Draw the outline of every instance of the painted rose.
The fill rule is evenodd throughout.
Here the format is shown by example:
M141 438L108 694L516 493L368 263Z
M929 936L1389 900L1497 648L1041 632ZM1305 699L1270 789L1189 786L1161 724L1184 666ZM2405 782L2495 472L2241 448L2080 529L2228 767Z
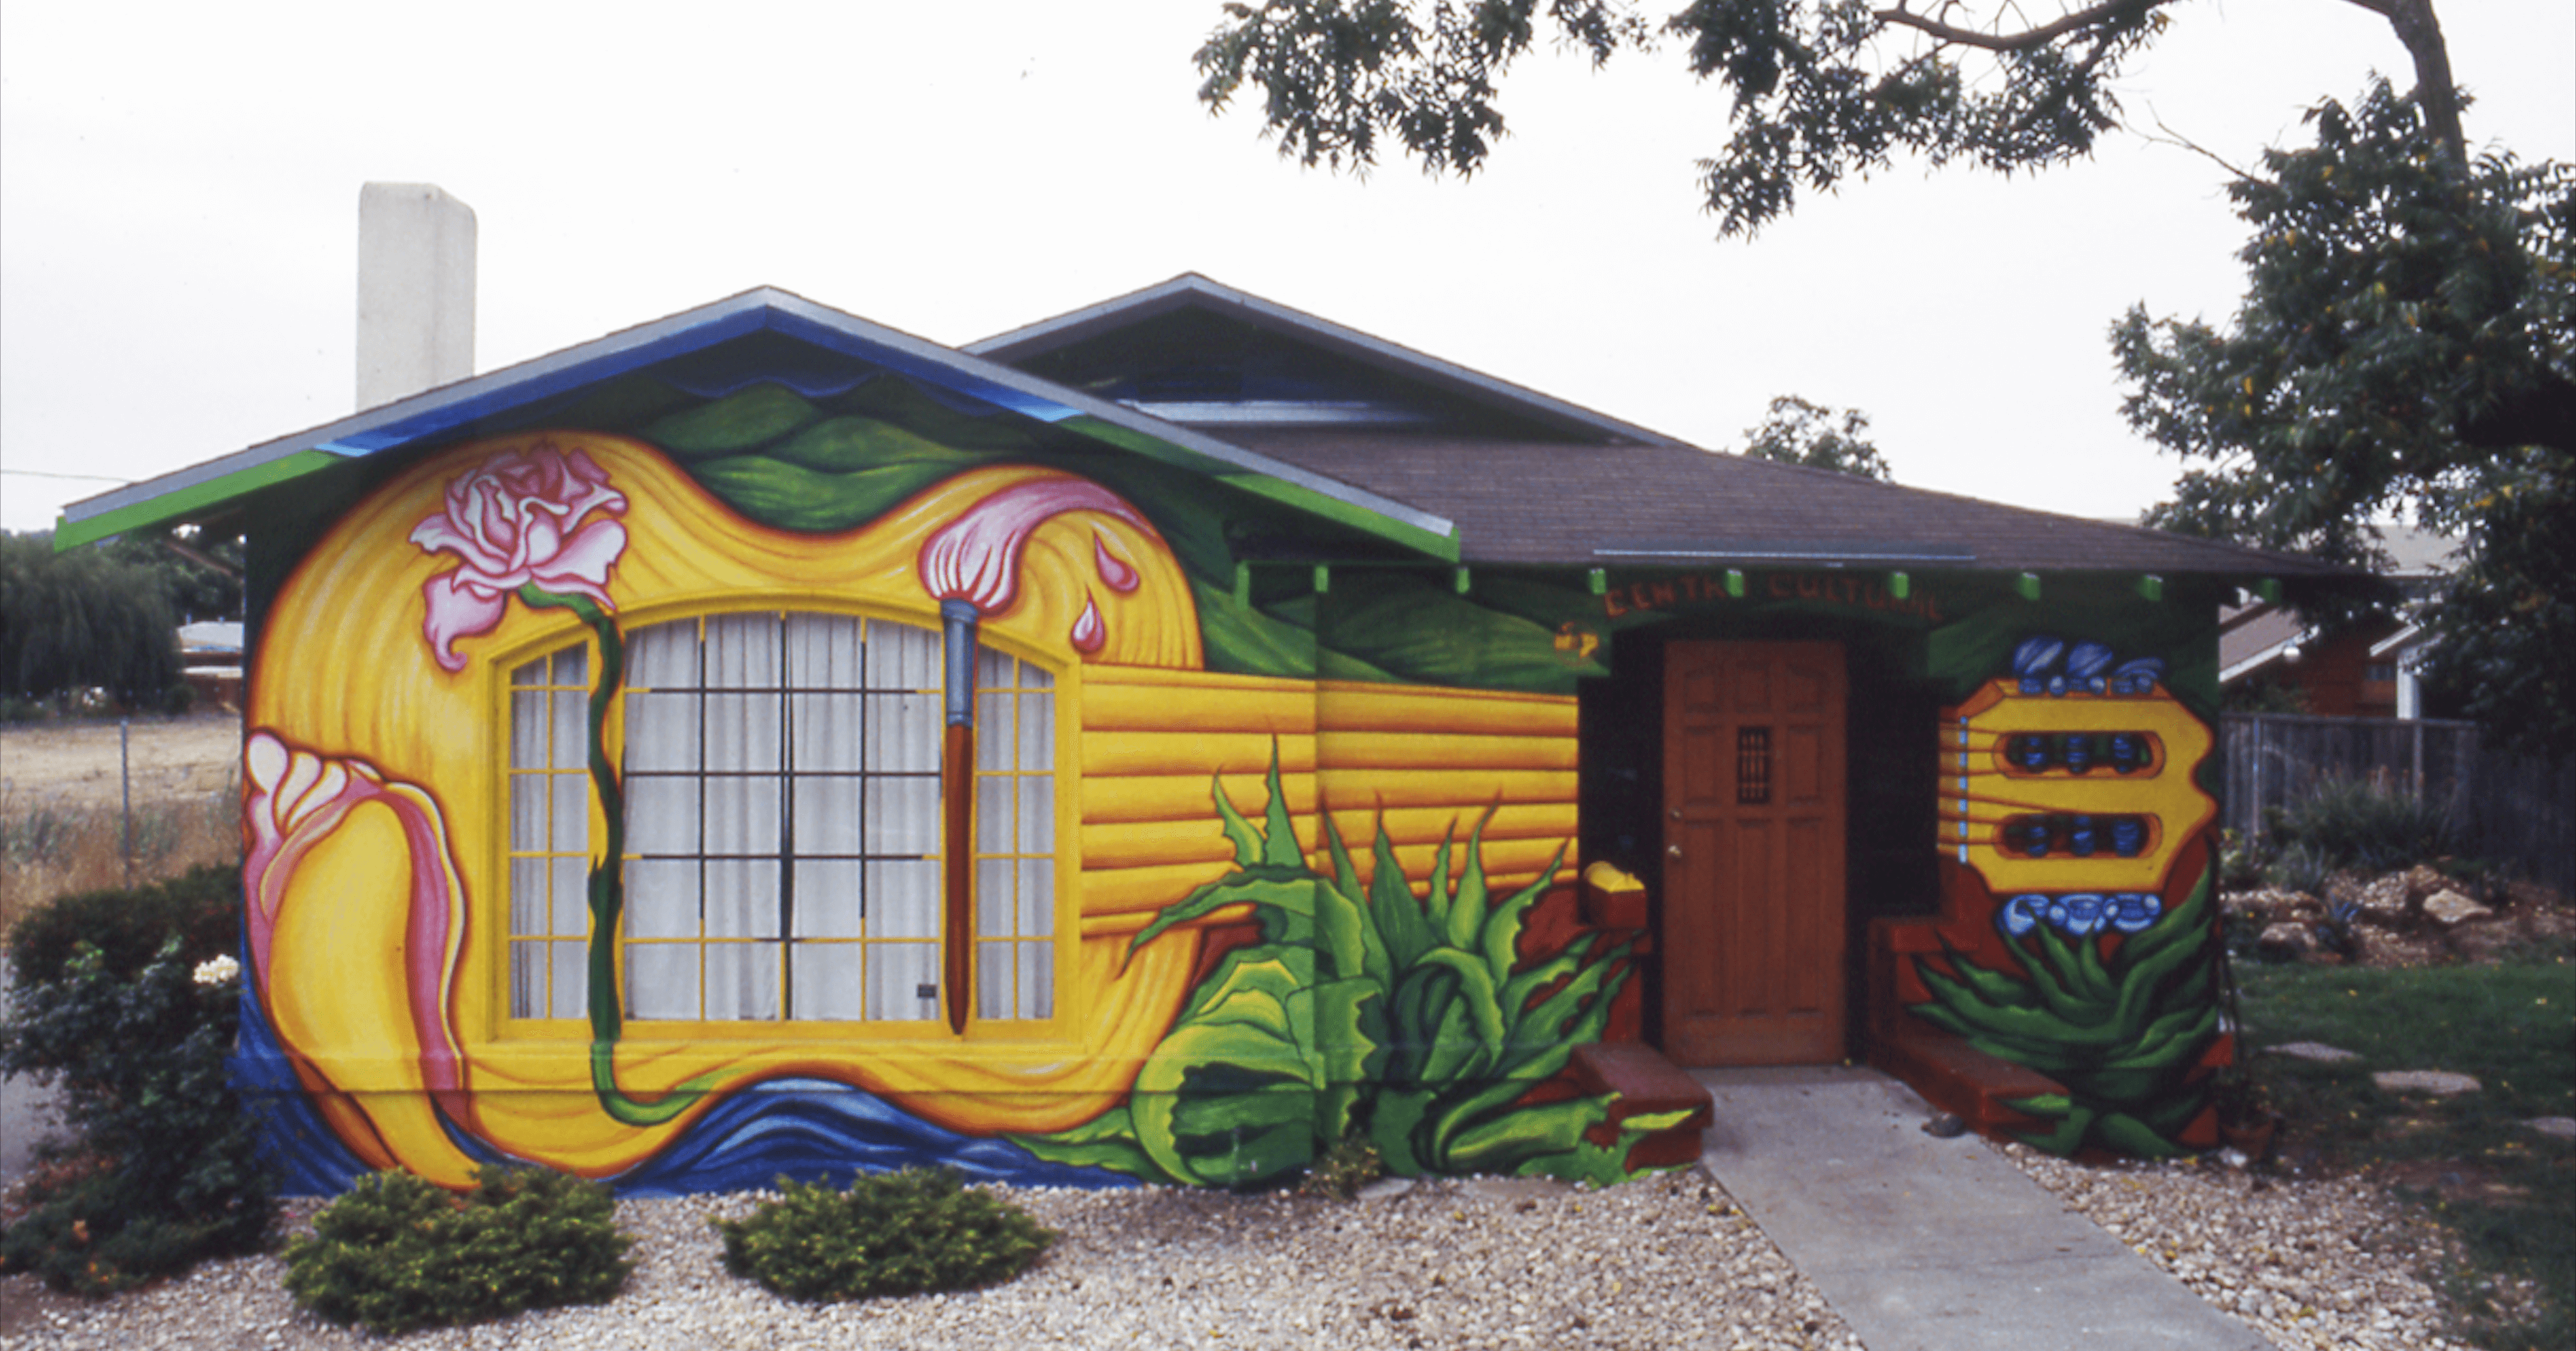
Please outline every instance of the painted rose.
M528 450L503 452L447 484L444 512L421 520L409 539L428 552L456 554L463 566L431 579L423 588L428 610L424 630L439 666L453 673L467 664L453 646L457 639L487 632L501 621L511 595L526 586L557 595L586 597L606 609L614 608L606 589L609 572L624 549L628 535L617 517L627 509L626 497L608 485L606 473L581 450L566 452L543 442Z

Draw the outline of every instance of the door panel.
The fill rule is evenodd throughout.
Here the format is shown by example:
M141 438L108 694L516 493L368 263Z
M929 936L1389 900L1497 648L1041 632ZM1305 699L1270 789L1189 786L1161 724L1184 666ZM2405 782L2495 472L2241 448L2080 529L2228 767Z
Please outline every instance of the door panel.
M1838 644L1677 642L1668 646L1665 719L1664 1028L1667 1054L1684 1065L1823 1063L1844 1056L1844 902L1844 663Z

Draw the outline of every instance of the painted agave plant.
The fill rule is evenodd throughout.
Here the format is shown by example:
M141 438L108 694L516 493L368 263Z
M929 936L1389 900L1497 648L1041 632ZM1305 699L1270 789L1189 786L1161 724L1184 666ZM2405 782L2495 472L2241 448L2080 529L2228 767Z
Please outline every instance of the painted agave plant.
M1563 853L1530 886L1494 901L1481 868L1481 819L1458 860L1453 833L1438 852L1425 898L1414 897L1382 826L1372 846L1373 873L1365 888L1330 818L1323 823L1332 875L1312 870L1298 848L1273 753L1264 821L1256 827L1216 788L1214 802L1236 854L1236 870L1164 910L1132 941L1131 952L1175 925L1248 903L1260 926L1259 940L1229 952L1195 990L1123 1105L1068 1133L1015 1139L1044 1159L1109 1167L1153 1182L1252 1187L1294 1175L1334 1141L1359 1137L1375 1146L1390 1174L1524 1173L1609 1182L1626 1178L1629 1147L1685 1114L1640 1115L1611 1126L1612 1094L1531 1102L1532 1091L1564 1070L1576 1045L1598 1040L1626 971L1627 944L1597 952L1590 933L1523 967L1517 948L1530 910L1552 880Z
M2066 938L2044 924L2008 941L2028 976L1983 968L1949 950L1954 979L1918 960L1918 970L1935 1001L1910 1008L1916 1015L1966 1038L1976 1048L2048 1075L2066 1091L2013 1101L2011 1107L2055 1125L2020 1137L2035 1147L2065 1156L2091 1143L2145 1158L2183 1153L2173 1138L2207 1102L2207 1086L2189 1082L2189 1073L2216 1028L2218 1013L2212 994L2214 937L2208 919L2211 882L2205 876L2190 901L2144 932L2124 937L2106 958L2101 937Z

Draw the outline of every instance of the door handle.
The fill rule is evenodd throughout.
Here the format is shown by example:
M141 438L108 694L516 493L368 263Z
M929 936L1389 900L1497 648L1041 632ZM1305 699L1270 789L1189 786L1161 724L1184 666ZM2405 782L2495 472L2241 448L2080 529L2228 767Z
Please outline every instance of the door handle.
M1680 845L1676 844L1668 845L1667 852L1669 856L1676 859L1682 858L1682 849Z

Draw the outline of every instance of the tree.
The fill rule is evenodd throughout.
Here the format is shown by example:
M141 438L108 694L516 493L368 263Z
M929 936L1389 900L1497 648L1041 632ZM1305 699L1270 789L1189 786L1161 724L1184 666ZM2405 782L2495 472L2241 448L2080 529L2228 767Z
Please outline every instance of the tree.
M1282 153L1309 165L1367 167L1388 135L1433 172L1473 173L1505 130L1498 84L1547 24L1599 66L1623 48L1653 49L1665 35L1680 40L1692 73L1719 81L1732 94L1731 139L1699 168L1723 235L1746 235L1794 208L1800 191L1832 191L1842 179L1885 168L1898 150L2010 172L2079 158L2126 117L2111 86L2167 27L2179 0L2061 0L2053 17L2001 0L1940 0L1693 0L1659 26L1618 0L1263 0L1225 5L1225 20L1196 54L1202 102L1221 110L1251 84L1263 90L1261 112ZM2431 0L2346 0L2385 18L2410 53L2433 133L2455 167L2468 163L2454 78Z
M41 700L69 691L103 688L129 707L160 703L180 680L174 619L167 582L151 569L98 547L55 554L48 533L0 535L0 694Z
M2313 147L2265 153L2262 172L2229 188L2253 237L2238 255L2248 267L2246 298L2226 329L2131 311L2113 329L2115 359L2134 390L2123 403L2130 425L2195 466L2149 521L2172 530L2302 550L2353 563L2381 562L2365 522L2402 515L2466 541L2465 562L2421 616L2435 634L2431 675L2464 695L2466 711L2507 742L2560 754L2576 752L2576 175L2561 164L2522 165L2498 153L2455 175L2423 110L2378 82L2350 109L2329 101L2310 112Z
M1840 472L1881 481L1893 480L1891 467L1867 436L1869 416L1856 409L1842 411L1837 419L1835 410L1792 394L1774 397L1762 422L1746 430L1745 455L1780 462Z

